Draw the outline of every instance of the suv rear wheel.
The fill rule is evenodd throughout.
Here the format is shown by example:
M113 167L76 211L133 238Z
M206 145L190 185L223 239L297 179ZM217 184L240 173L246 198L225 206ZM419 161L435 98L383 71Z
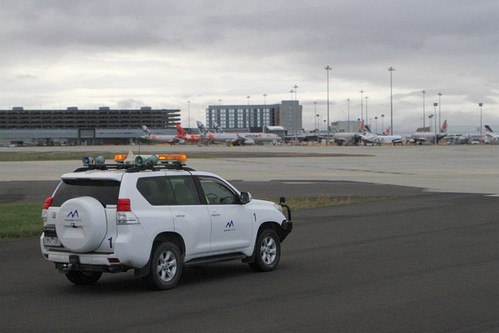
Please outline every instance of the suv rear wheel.
M172 289L176 286L180 278L182 271L182 266L183 264L181 255L177 245L171 242L165 241L156 246L152 253L150 263L150 270L149 274L146 278L151 286L160 290Z
M68 280L73 283L77 285L92 285L96 283L100 278L102 276L102 272L98 272L76 271L70 271L65 274Z
M251 268L257 271L264 272L273 270L277 265L279 261L280 257L280 241L278 236L274 229L265 229L260 232L257 238L255 246L254 254L255 258L253 262L249 264Z

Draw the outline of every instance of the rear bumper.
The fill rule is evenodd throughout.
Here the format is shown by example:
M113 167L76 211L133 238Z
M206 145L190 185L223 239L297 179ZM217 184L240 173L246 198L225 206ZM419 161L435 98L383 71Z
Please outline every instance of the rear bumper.
M91 265L83 264L75 262L71 263L60 263L56 262L55 267L61 272L66 273L70 271L84 271L89 272L87 271L98 272L104 272L113 273L124 272L132 268L121 265L111 265L113 266L105 265Z

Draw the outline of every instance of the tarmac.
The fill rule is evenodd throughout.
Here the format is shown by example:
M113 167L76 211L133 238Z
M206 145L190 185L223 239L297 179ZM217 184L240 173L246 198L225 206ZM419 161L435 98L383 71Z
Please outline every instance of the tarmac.
M293 182L308 181L347 181L415 187L432 191L462 193L476 193L499 196L499 145L425 146L359 146L349 147L327 146L253 146L231 147L220 145L205 146L185 145L180 146L156 145L154 146L84 146L70 147L0 147L0 153L26 153L82 152L82 158L85 154L114 153L127 153L130 149L135 153L185 153L189 159L187 164L194 169L212 172L230 180L255 181L269 181L276 180ZM0 162L0 182L19 181L51 181L58 180L60 176L81 166L81 160L59 161Z

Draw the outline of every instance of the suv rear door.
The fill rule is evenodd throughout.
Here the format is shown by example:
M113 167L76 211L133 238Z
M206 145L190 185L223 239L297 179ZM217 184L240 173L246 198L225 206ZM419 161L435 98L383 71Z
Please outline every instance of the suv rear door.
M116 204L118 199L118 195L120 187L120 182L116 179L95 179L83 178L64 178L55 191L51 205L48 210L47 215L47 224L55 224L56 218L61 206L67 201L74 198L89 196L95 199L101 203L105 212L107 221L102 221L102 223L107 223L106 229L106 234L102 242L95 252L113 253L113 242L116 236Z

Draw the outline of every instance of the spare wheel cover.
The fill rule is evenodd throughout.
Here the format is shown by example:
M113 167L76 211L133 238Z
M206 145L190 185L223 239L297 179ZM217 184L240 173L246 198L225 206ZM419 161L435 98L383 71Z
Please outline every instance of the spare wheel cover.
M107 231L107 222L105 210L102 204L97 200L91 197L86 196L71 199L65 202L61 207L56 218L56 232L62 244L66 248L73 251L82 253L93 251L98 248L105 236Z

